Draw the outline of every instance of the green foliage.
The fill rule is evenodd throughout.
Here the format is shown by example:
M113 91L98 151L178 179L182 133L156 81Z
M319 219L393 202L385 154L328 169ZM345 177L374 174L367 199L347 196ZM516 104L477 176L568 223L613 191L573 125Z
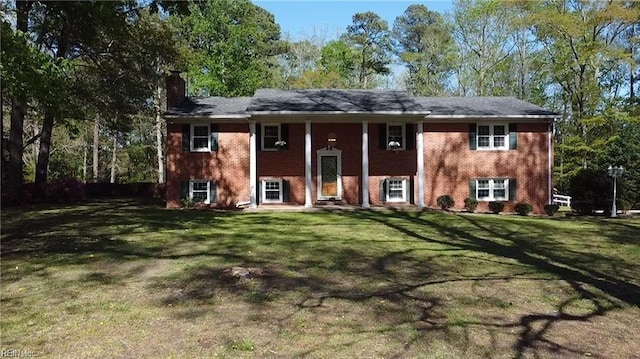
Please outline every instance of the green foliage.
M544 210L545 212L548 216L552 216L559 211L559 205L555 204L547 204L544 206Z
M437 198L437 203L443 211L444 210L448 210L454 206L455 202L453 198L449 195L442 195Z
M363 13L357 13L352 17L353 23L347 27L347 32L341 36L341 40L353 47L358 51L358 79L360 88L372 88L376 86L376 76L389 74L391 61L390 54L391 46L390 35L387 22L378 15L370 11Z
M572 201L571 206L571 207L577 214L582 215L589 215L593 214L594 210L595 210L593 201L585 200L575 200L577 201Z
M612 196L612 181L607 174L606 169L582 169L575 176L571 178L569 185L569 194L572 198L572 207L580 212L574 205L578 207L583 207L582 202L590 203L592 208L599 209L605 209L606 203ZM620 194L624 192L622 188L619 187Z
M446 94L447 80L453 73L455 57L455 46L450 27L439 13L429 10L425 5L410 5L402 15L397 17L394 23L392 35L395 47L394 51L408 70L408 76L406 80L407 89L413 94L429 96Z
M492 201L488 203L488 206L491 212L495 214L497 214L503 211L505 206L504 202L498 201Z
M468 212L472 212L473 213L476 209L478 205L478 201L476 199L467 197L464 201L464 207Z
M528 214L532 212L533 208L531 204L526 202L520 202L516 204L514 208L516 213L523 216L527 216Z
M273 75L270 69L275 66L276 55L283 53L286 49L280 39L280 27L276 24L272 14L246 0L233 1L225 0L211 0L190 6L190 15L179 19L180 33L186 40L193 54L188 64L189 73L189 87L192 94L205 94L223 96L251 96L259 87L268 87L273 81Z

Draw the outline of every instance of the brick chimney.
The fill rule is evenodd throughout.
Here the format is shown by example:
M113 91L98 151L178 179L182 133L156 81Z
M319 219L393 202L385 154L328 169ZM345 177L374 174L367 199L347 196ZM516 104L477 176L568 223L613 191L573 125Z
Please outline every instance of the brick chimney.
M184 79L181 78L179 71L171 71L171 75L167 76L166 81L167 99L167 108L173 107L182 101L185 97L185 91L186 87Z

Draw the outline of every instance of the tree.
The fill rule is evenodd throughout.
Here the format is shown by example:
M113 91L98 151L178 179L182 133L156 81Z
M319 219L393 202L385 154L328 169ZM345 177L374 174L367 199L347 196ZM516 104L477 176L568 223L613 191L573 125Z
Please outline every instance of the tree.
M454 68L456 53L455 43L451 34L451 30L439 13L429 10L425 5L410 5L404 13L395 20L392 33L395 47L395 52L408 70L408 76L406 80L407 89L413 94L430 96L439 95L444 95L447 91L449 79L453 72Z
M270 86L273 81L273 70L276 66L276 55L283 53L286 49L280 39L280 27L276 24L272 14L246 0L233 1L225 0L210 0L198 5L191 5L190 10L191 14L180 19L179 24L181 34L186 40L193 53L188 66L188 79L190 91L194 94L225 96L251 96L257 88Z
M493 95L504 95L505 80L499 76L502 74L509 74L509 69L504 66L507 60L512 54L514 50L514 45L510 40L511 31L509 13L503 2L495 0L460 0L454 4L453 21L454 33L459 49L459 60L457 72L458 91L460 95L488 96Z
M390 35L387 22L378 15L372 12L366 12L353 15L353 24L347 27L347 33L341 36L341 40L353 47L359 52L358 79L360 88L371 88L376 86L375 81L372 81L376 75L386 75L390 73L389 66L391 62L390 55L391 48Z

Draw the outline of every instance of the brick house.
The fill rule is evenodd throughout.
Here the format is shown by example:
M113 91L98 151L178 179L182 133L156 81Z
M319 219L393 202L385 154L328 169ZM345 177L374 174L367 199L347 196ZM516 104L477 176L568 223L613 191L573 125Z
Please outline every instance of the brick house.
M446 194L453 196L457 208L463 208L464 199L470 197L479 200L478 211L486 211L488 201L505 201L505 211L513 211L513 205L521 200L531 203L536 213L542 213L544 205L552 201L553 142L552 132L555 113L511 97L435 98L413 97L401 91L353 90L286 90L260 89L251 97L229 98L184 98L185 82L175 73L167 79L168 109L164 116L167 122L167 207L180 207L182 199L191 198L216 207L292 205L310 207L326 203L340 203L367 208L371 206L414 205L418 207L437 207L436 197Z

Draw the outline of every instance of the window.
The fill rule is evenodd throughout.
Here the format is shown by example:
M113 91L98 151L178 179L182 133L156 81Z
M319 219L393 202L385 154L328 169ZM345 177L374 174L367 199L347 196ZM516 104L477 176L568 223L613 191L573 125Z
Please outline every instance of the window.
M274 125L262 125L262 150L277 150L276 142L280 141L281 137L281 129L279 124Z
M209 196L210 192L210 181L196 180L198 181L190 181L189 198L196 202L207 204L210 204L210 200Z
M387 149L405 150L405 126L398 124L387 124ZM396 146L391 145L393 142Z
M406 202L406 179L388 179L386 185L387 190L386 197L386 202Z
M200 152L210 152L210 139L211 141L210 133L210 129L209 125L192 125L191 132L191 151Z
M279 203L283 202L283 183L282 179L271 179L267 180L262 180L262 203Z
M504 201L509 199L508 189L509 187L509 179L478 179L476 189L476 196L477 200L482 201Z
M496 149L504 150L508 149L508 144L507 139L508 135L507 126L506 124L490 124L486 125L477 125L477 143L478 149L489 149L487 150Z

